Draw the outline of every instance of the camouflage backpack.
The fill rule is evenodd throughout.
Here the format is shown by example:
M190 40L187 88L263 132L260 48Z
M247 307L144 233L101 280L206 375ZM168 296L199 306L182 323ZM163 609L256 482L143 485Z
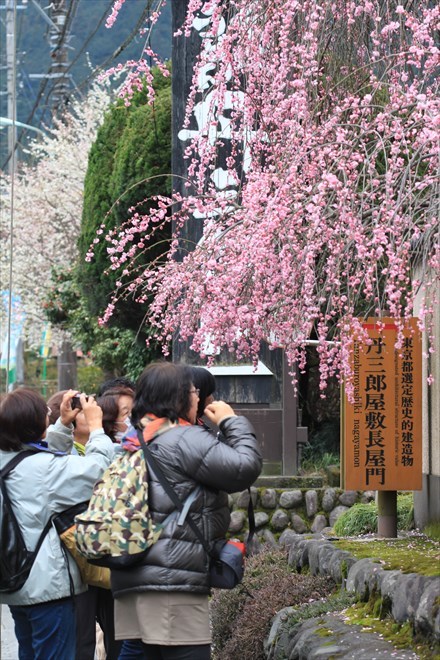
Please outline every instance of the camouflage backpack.
M79 552L94 564L111 568L121 568L130 566L143 558L149 549L159 538L164 525L154 523L149 513L148 502L148 486L146 461L142 450L133 452L125 451L115 459L96 484L87 510L76 517L75 541Z

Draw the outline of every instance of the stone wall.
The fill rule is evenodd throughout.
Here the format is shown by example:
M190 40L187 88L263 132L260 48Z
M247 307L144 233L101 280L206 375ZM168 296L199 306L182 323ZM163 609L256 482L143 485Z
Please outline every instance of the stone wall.
M398 623L411 622L414 631L426 639L440 642L440 610L439 606L440 578L425 576L414 573L404 574L399 570L387 570L371 559L356 559L348 551L337 548L331 541L321 534L315 534L313 538L305 538L287 529L279 539L279 545L289 549L288 564L299 573L306 567L312 575L328 576L348 592L355 595L358 600L366 601L371 597L381 598L383 607L387 609L392 619ZM272 660L283 658L329 657L366 658L418 658L415 654L402 651L382 649L378 652L377 639L370 640L362 631L322 616L305 621L301 624L290 623L289 616L296 608L289 607L277 613L272 622L271 630L265 645L266 657ZM329 630L324 639L319 637L324 625ZM438 657L435 651L432 657Z
M326 527L332 527L337 519L346 511L356 503L367 503L375 499L375 491L360 492L356 491L346 491L336 488L296 488L291 489L279 488L251 487L251 493L255 514L255 519L257 534L268 540L267 536L271 534L276 537L286 529L290 529L299 534L309 532L316 533L322 531ZM230 495L231 520L229 532L232 536L242 536L247 530L247 510L250 496L248 490Z

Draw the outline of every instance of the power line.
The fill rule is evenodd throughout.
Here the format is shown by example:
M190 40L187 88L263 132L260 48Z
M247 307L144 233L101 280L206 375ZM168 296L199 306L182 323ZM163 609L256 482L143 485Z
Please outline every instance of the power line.
M94 69L92 73L83 80L78 86L80 89L86 85L92 78L96 77L97 73L107 67L114 59L120 55L131 42L138 32L145 21L151 10L151 0L148 0L146 8L144 9L135 26L129 35L124 41L113 53Z

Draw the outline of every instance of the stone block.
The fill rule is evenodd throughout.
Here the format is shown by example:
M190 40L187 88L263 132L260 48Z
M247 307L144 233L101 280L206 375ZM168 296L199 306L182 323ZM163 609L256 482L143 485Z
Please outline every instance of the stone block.
M288 490L290 491L285 491L281 493L279 501L280 506L287 509L294 508L302 505L303 499L302 492L299 490Z
M353 564L357 561L348 551L340 549L336 549L335 553L333 554L332 561L329 568L330 574L331 576L337 584L345 583L349 570Z
M252 497L252 501L255 508L258 500L258 491L254 486L250 488L251 494L247 489L238 494L236 501L236 507L240 509L247 509L249 504L250 497Z
M370 502L375 500L375 491L363 491L361 495L361 500L360 498L361 503L370 503Z
M255 525L257 529L259 529L263 527L269 523L269 517L267 513L263 512L256 512L255 515Z
M274 531L282 531L288 526L289 522L289 518L286 512L280 509L277 509L272 516L271 521L271 525Z
M303 534L308 531L308 528L306 524L299 514L293 513L291 515L291 522L293 530L299 534Z
M278 543L280 547L290 548L293 544L301 538L298 533L291 529L285 529L281 534L279 538Z
M316 490L308 490L305 494L305 500L307 516L312 519L316 514L318 510L318 496Z
M392 601L394 597L394 592L398 581L402 574L401 570L387 570L382 573L379 577L378 583L382 597L384 602L391 605Z
M267 546L269 546L274 549L278 547L278 545L275 537L272 532L268 529L267 528L262 530L261 535L259 535L260 540Z
M403 622L407 620L415 621L416 613L421 601L424 591L432 581L432 578L420 575L415 574L407 574L403 575L397 580L393 594L391 613L394 619L398 622Z
M334 508L330 513L329 518L329 523L331 527L333 527L337 519L350 508L342 505L339 505Z
M325 576L330 575L330 568L333 561L333 558L337 550L333 544L324 542L321 546L318 553L318 571L320 575Z
M437 641L440 641L440 608L438 604L438 600L440 595L440 577L435 577L427 584L423 592L415 614L415 625L416 631L425 634L431 634L435 637Z
M305 539L300 539L302 540L294 541L289 549L288 564L298 572L301 572L302 568L309 565L309 541Z
M357 491L350 490L352 491L345 491L340 494L339 499L340 503L345 506L350 507L354 505L357 501L358 499L358 495Z
M370 593L370 585L374 577L374 573L382 570L381 566L367 558L356 561L349 570L346 585L346 590L351 593L355 592L361 600L368 600Z
M232 511L231 515L229 527L229 532L233 534L239 533L243 530L245 521L245 515L243 511Z
M321 532L327 525L327 520L324 514L318 514L315 518L313 522L311 527L311 531L315 533Z
M324 492L322 499L322 508L325 512L329 513L334 507L336 502L336 492L334 488L327 488Z
M271 627L268 637L264 640L264 650L267 660L281 660L281 658L287 658L286 652L290 636L290 628L288 624L289 616L296 612L297 608L290 606L283 609L277 612L272 620Z
M262 507L266 509L275 509L277 505L277 494L275 489L265 489L261 494L260 499Z
M308 541L309 546L308 553L308 561L311 575L319 575L320 572L319 567L319 552L322 548L323 544L322 540L318 539L312 539Z

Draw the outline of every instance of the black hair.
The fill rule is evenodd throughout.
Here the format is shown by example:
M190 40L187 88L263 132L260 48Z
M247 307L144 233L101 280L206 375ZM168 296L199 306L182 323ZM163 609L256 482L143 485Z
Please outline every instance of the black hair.
M151 413L159 417L165 417L174 423L180 418L187 419L191 404L191 396L192 376L190 368L183 365L162 361L150 364L141 374L136 384L135 395L131 417L132 424L136 427L145 414Z
M206 406L206 399L215 392L216 386L216 382L214 376L205 367L195 366L191 366L192 380L195 388L199 389L199 401L197 413L197 417L199 418L204 414L204 410Z
M119 386L106 390L97 400L98 405L100 406L103 412L103 420L102 420L104 432L115 442L116 440L116 432L119 430L116 421L119 414L119 407L118 403L121 396L129 396L134 398L134 390L131 388Z
M118 387L122 387L130 389L134 391L135 387L135 383L130 379L126 377L117 377L105 381L100 385L96 394L96 397L100 397L107 391Z
M0 401L0 449L7 451L19 451L23 444L40 441L46 430L48 411L44 398L37 392L29 388L20 388L3 396Z

